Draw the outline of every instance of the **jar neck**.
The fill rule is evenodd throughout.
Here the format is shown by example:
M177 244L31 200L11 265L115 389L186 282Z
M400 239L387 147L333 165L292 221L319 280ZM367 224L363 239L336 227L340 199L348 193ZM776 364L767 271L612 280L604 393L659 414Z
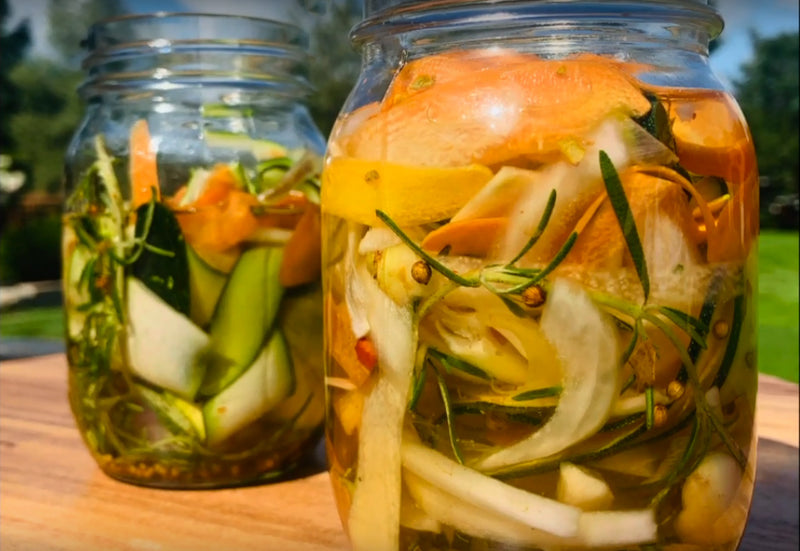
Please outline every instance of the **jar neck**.
M368 0L363 22L354 29L351 39L369 55L370 47L377 44L382 48L399 48L410 58L456 47L467 48L500 45L545 56L560 56L584 52L609 55L622 54L626 57L636 57L636 52L642 52L649 58L659 51L670 50L672 56L681 51L690 56L707 56L709 42L721 32L723 23L717 12L706 5L704 0L479 0L430 0L418 2L403 0Z
M80 88L81 95L90 102L105 98L183 97L216 95L254 102L298 101L303 99L312 91L306 76L308 38L302 30L286 23L249 17L205 14L168 14L161 13L115 18L99 22L92 26L84 43L88 52L83 63L86 78Z

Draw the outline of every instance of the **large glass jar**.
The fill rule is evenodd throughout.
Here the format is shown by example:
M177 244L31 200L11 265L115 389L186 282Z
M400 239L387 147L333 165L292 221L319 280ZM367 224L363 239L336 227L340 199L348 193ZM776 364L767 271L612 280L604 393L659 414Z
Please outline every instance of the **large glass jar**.
M249 484L277 477L290 470L319 439L324 417L320 251L319 173L325 143L303 103L310 90L303 73L306 62L306 37L299 28L270 20L207 14L155 14L118 18L97 23L89 30L82 95L87 104L86 114L69 147L66 162L66 203L63 226L63 272L71 407L85 442L102 470L114 478L143 485L182 488Z
M708 68L708 44L723 28L719 15L701 1L372 1L352 36L363 52L363 71L332 132L323 169L322 205L328 455L339 513L355 550L733 550L744 531L754 484L755 456L754 410L757 379L755 311L758 176L751 137L739 107Z

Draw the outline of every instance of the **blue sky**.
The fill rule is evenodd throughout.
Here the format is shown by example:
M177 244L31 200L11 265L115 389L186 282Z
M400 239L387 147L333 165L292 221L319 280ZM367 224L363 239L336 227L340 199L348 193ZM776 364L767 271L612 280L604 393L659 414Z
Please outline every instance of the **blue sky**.
M753 30L763 37L772 36L779 33L797 31L799 14L798 0L718 0L717 5L725 21L722 44L710 59L711 67L721 80L728 85L739 76L739 67L752 56L750 31ZM47 42L47 0L10 0L11 14L11 24L22 18L28 18L32 26L34 41L34 53L46 55L49 49ZM159 11L198 11L213 12L219 9L220 0L124 0L130 11L140 13ZM297 5L297 0L228 0L225 4L225 12L242 15L253 15L280 18L288 17L287 6Z
M764 38L785 32L798 31L798 0L718 0L717 5L725 21L725 27L723 31L721 45L710 59L711 67L721 79L729 81L739 76L739 67L752 56L750 33L752 29Z

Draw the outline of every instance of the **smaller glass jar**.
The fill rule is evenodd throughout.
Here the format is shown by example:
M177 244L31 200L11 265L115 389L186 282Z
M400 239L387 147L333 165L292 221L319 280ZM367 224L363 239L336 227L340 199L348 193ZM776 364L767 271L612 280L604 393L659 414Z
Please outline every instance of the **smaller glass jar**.
M87 103L86 115L73 137L66 156L66 199L63 223L63 273L71 408L86 444L102 470L116 479L148 486L194 488L249 484L277 477L291 469L318 440L324 415L321 330L319 171L324 140L303 104L310 90L305 76L307 36L297 27L265 19L208 14L161 14L112 18L92 25L87 40L86 79L79 91Z

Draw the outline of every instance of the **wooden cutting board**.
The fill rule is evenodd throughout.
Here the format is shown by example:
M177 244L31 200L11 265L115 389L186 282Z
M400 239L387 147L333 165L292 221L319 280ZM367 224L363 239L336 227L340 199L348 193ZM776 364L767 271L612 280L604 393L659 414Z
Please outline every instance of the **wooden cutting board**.
M0 551L36 551L59 550L92 551L130 550L153 551L347 551L349 547L336 512L321 447L291 480L249 488L197 491L156 490L129 485L108 478L98 469L80 439L67 403L65 357L60 354L0 363ZM753 509L740 551L796 551L798 547L798 385L761 375L758 406L759 444L759 467Z

